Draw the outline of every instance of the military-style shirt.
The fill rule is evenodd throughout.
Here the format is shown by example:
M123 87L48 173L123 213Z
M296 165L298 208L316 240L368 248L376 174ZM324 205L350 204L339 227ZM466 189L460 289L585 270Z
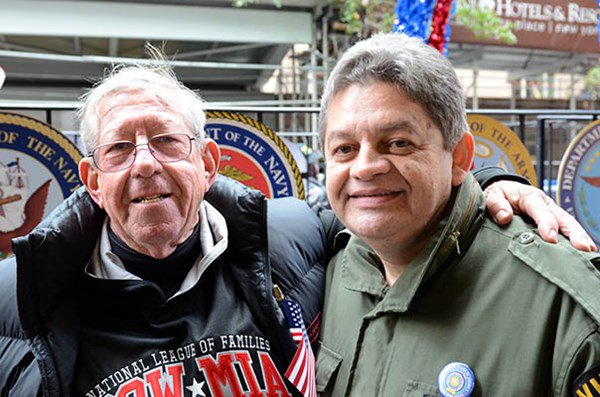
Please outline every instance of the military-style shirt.
M322 343L317 360L317 388L323 395L344 396L441 396L437 382L448 389L449 395L471 382L474 387L471 396L600 396L600 336L600 275L595 266L600 265L600 256L576 251L562 236L558 244L544 243L534 227L517 217L506 227L499 226L486 217L483 194L470 175L458 190L451 212L440 224L422 252L408 265L399 279L389 288L386 283L381 262L374 251L360 239L346 231L338 236L338 243L345 245L328 266L324 314L322 324ZM472 372L450 377L441 370L451 363L466 364Z

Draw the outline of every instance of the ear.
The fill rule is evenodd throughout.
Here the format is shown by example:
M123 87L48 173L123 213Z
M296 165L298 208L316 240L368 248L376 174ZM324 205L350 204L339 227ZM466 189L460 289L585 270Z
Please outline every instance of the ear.
M463 136L452 150L452 158L453 162L452 167L452 186L459 186L463 182L466 175L471 168L474 154L474 140L472 134L469 132L465 132Z
M84 157L79 163L78 167L79 171L80 178L88 191L93 200L103 209L102 198L100 194L99 185L99 171L95 168L91 162L92 161L90 157Z
M202 158L204 165L207 184L207 188L212 185L217 175L221 155L220 150L216 142L209 138L203 139L202 150Z

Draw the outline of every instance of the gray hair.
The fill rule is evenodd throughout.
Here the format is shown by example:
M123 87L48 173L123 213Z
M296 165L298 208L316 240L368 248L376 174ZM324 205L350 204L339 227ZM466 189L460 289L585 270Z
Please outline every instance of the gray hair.
M410 37L404 34L389 33L387 34L377 34L366 40L359 42L346 51L333 70L327 82L321 102L320 117L320 130L321 140L324 144L328 107L332 98L341 91L352 85L369 85L375 82L391 83L404 92L416 103L422 106L443 134L445 149L450 151L468 129L466 118L465 97L460 82L451 64L435 49L427 45L420 39Z
M82 96L83 105L78 111L78 116L81 122L81 135L86 150L89 154L99 142L99 134L100 120L99 109L102 102L111 96L130 91L142 91L151 93L162 102L166 103L172 109L179 114L196 138L196 143L201 147L205 135L204 128L206 117L204 110L204 103L201 97L178 81L173 71L155 48L150 50L155 59L152 63L129 66L118 65L110 71L108 75Z

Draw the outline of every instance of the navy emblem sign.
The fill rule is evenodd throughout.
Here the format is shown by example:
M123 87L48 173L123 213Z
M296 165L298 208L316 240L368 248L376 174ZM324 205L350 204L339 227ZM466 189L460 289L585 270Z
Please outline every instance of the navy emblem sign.
M291 153L283 141L270 129L262 123L237 113L214 111L208 111L205 129L208 137L216 141L220 148L221 154L219 173L236 180L251 188L261 191L267 198L274 198L291 196L304 199L304 188L301 174Z
M591 236L597 246L600 246L600 121L595 121L584 128L573 140L567 149L561 161L558 177L558 193L557 198L560 206L576 218Z
M52 210L75 190L82 185L78 175L78 163L82 156L76 146L60 132L45 123L22 115L0 112L0 259L11 254L11 239L28 233Z

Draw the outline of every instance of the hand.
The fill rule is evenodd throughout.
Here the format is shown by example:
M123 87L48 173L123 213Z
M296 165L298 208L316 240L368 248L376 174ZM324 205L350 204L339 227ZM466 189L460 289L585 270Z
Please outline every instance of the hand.
M598 250L591 238L573 216L557 205L554 201L538 188L512 181L497 181L484 190L487 208L494 221L500 225L508 224L512 220L513 210L517 213L523 213L532 218L536 223L541 236L545 241L557 243L557 234L559 230L567 237L575 248L586 252Z

